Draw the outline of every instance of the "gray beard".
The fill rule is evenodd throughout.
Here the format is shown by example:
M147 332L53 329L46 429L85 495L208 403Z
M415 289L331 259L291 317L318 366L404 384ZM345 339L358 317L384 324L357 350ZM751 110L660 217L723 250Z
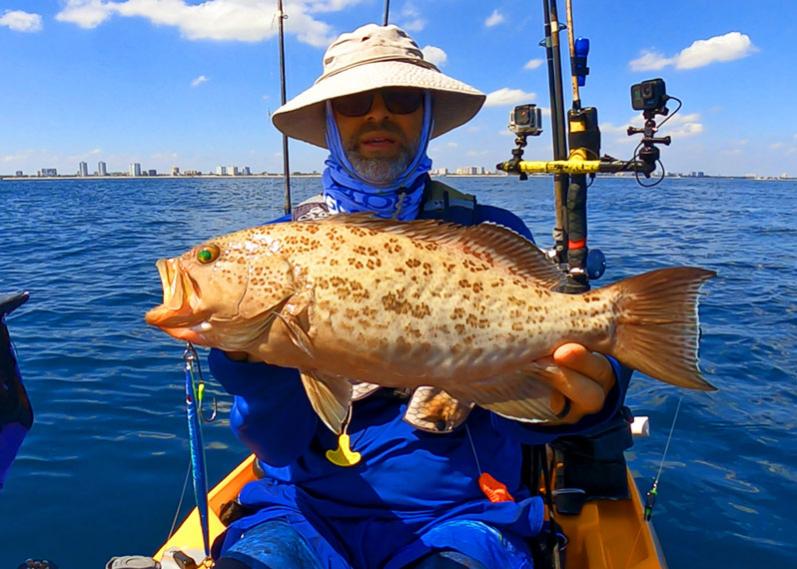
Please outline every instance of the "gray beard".
M395 158L366 158L361 155L355 150L348 150L347 155L357 174L366 182L376 185L386 185L394 181L403 174L412 160L412 156L406 148L402 148L400 154Z

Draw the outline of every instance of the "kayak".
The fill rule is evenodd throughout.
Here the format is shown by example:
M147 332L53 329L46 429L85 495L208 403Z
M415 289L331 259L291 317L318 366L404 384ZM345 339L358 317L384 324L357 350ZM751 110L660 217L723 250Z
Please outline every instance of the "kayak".
M626 471L631 498L624 500L599 500L586 502L579 515L558 515L556 519L563 529L569 540L566 552L566 567L582 569L666 569L666 564L652 525L643 518L643 503L631 473ZM219 517L224 505L235 499L243 486L257 477L254 467L254 455L251 455L238 466L208 493L211 541L224 531L225 527ZM202 535L198 512L195 507L177 530L159 550L154 557L162 563L163 569L170 569L178 566L172 559L172 555L176 550L189 555L199 562L203 559Z

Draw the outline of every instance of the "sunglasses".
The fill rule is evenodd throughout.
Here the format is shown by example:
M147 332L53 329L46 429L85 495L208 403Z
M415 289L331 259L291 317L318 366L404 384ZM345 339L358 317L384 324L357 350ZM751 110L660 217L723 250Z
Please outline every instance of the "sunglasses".
M388 111L393 114L403 115L415 112L421 105L423 101L423 91L415 88L393 88L354 94L333 99L331 103L334 110L341 115L348 117L359 117L367 114L372 107L375 94L380 94Z

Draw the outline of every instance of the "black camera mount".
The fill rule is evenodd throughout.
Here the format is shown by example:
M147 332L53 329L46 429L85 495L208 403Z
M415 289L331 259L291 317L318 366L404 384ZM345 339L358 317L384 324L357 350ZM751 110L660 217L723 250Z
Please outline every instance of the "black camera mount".
M627 132L628 136L643 134L643 138L640 142L641 148L636 155L646 167L643 172L646 178L650 178L660 158L660 150L655 144L669 145L671 141L671 136L659 137L654 136L658 130L656 122L656 115L668 116L669 111L665 104L670 98L666 93L665 83L662 79L658 78L639 83L631 87L632 107L636 110L643 110L644 128L628 127Z

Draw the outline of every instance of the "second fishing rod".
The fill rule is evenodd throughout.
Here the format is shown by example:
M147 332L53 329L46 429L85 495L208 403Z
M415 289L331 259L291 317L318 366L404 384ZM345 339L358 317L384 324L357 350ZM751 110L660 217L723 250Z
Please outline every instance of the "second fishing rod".
M597 121L597 110L593 107L582 109L579 88L584 85L588 69L586 64L589 47L588 40L579 38L576 50L571 0L566 2L568 41L571 64L571 81L573 90L572 105L565 121L562 65L559 34L562 28L558 18L557 0L543 0L543 10L545 22L545 44L551 105L553 153L555 160L567 160L573 157L567 149L575 149L580 160L600 159L600 133ZM587 176L582 173L559 173L554 176L556 223L553 233L555 261L567 269L567 279L563 286L563 292L580 293L589 289L589 275L587 269Z
M582 107L580 92L588 74L589 39L575 37L571 0L566 0L567 26L559 22L557 0L543 0L545 38L539 43L546 51L550 102L553 160L531 161L522 159L528 136L539 136L542 132L542 112L535 104L518 105L510 114L509 128L516 136L511 160L497 164L499 170L516 174L523 180L530 174L554 174L554 190L555 223L553 233L554 245L548 255L565 271L567 277L561 288L561 292L580 293L589 290L589 280L599 278L605 270L605 258L599 250L588 250L587 189L597 174L634 173L639 184L648 187L657 184L664 176L658 145L670 145L670 137L657 137L658 130L682 106L679 99L667 95L664 81L660 78L644 81L631 87L632 109L643 112L644 128L629 127L627 135L643 134L642 138L629 161L601 155L601 138L596 107ZM565 116L563 76L559 33L568 29L568 43L571 67L572 105ZM657 125L656 116L669 114L666 104L669 99L675 99L679 104L675 111ZM662 175L652 184L643 184L639 174L649 179L658 166Z

